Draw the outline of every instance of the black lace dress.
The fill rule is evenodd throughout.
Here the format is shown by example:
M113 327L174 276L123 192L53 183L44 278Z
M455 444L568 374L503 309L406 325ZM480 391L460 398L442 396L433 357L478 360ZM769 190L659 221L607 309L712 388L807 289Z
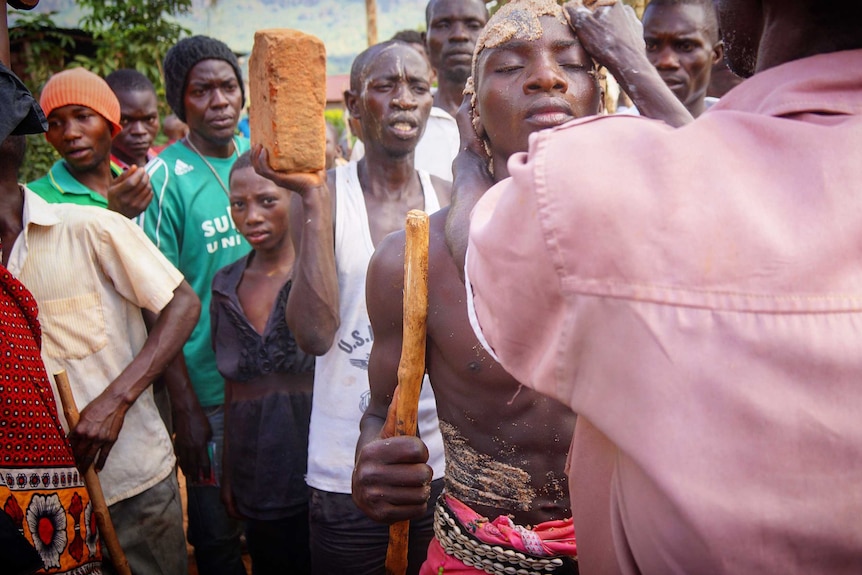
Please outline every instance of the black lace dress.
M223 473L229 474L237 509L251 519L267 520L283 518L302 511L307 506L308 490L304 478L307 466L308 436L311 410L314 357L306 354L299 348L285 321L284 314L291 283L287 282L280 290L263 334L257 333L242 311L237 294L237 289L251 254L218 271L214 278L211 308L212 339L219 373L234 386L262 386L267 392L226 405L227 417L226 440L229 444Z

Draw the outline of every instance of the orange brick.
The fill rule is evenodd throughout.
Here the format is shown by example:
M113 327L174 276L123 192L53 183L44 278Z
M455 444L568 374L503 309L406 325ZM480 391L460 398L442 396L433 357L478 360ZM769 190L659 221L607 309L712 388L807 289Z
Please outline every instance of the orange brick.
M250 97L249 126L252 144L262 144L269 152L270 165L275 170L289 172L312 172L324 169L326 137L324 113L326 101L326 56L324 43L316 37L296 30L284 29L269 29L256 31L249 63L249 87Z

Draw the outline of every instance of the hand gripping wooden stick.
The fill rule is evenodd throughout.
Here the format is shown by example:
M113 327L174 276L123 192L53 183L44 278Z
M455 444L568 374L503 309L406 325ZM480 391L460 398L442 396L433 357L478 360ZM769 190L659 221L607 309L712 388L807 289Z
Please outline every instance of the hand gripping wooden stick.
M92 464L84 475L84 482L93 506L93 510L101 536L110 554L112 562L119 575L131 575L131 571L127 560L118 540L107 506L98 475ZM65 417L70 428L73 429L78 424L80 417L71 389L68 377L65 369L53 374Z
M425 370L426 336L426 326L428 310L428 264L429 220L427 214L419 210L411 210L407 215L406 226L405 266L403 304L403 335L401 356L397 372L399 390L396 411L396 435L415 435L417 427L418 403ZM390 537L386 560L386 575L404 575L407 570L409 521L401 521L390 526Z

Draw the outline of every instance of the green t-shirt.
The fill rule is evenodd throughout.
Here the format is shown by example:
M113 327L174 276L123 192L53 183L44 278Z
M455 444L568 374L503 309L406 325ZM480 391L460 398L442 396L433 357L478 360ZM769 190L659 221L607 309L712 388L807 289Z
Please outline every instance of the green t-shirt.
M210 333L210 308L212 279L218 270L247 254L251 248L236 228L230 214L228 192L221 185L228 186L230 169L237 156L249 149L249 140L238 136L235 140L237 153L229 158L202 158L179 141L164 150L147 166L155 198L138 218L140 225L160 250L183 274L200 299L202 306L201 316L184 348L184 354L192 384L202 407L220 405L224 402L224 381L217 369ZM222 183L213 173L215 169Z
M26 186L49 203L67 203L107 208L108 204L107 198L85 186L71 175L66 166L65 161L61 159L56 162L45 176L28 184ZM122 172L115 170L112 166L112 173L115 178Z

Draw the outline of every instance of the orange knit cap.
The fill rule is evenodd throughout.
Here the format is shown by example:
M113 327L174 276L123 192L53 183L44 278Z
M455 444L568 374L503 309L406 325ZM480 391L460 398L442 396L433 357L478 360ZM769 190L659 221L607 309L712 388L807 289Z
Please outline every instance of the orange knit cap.
M40 104L47 118L53 110L68 105L76 105L88 107L104 117L112 126L112 137L123 130L120 124L121 112L120 104L116 96L104 79L92 72L79 67L57 73L50 77L42 91L40 99Z

